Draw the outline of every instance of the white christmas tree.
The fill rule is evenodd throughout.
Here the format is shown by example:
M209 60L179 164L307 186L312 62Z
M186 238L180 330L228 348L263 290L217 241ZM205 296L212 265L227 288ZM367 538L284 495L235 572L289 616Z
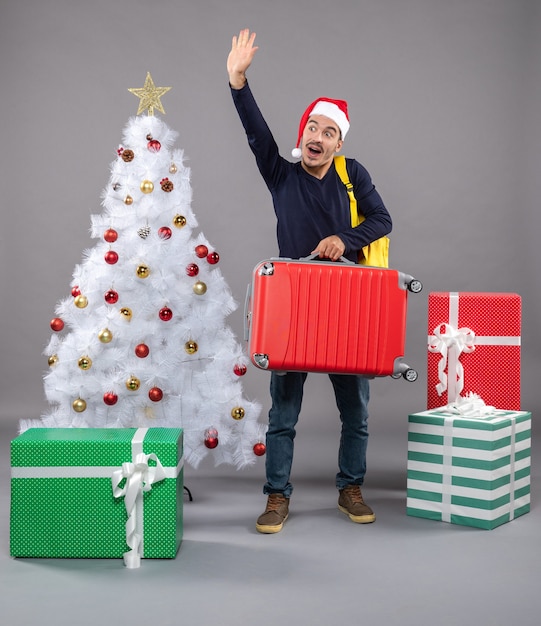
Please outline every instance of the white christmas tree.
M183 164L183 151L172 147L177 136L154 112L154 108L164 113L160 98L170 88L157 88L148 73L143 89L129 89L141 99L137 116L129 120L110 170L110 179L103 193L103 213L91 216L91 236L99 242L84 253L83 262L74 269L71 295L57 303L56 316L50 323L54 332L45 351L50 367L44 378L45 392L50 408L39 420L21 421L21 431L29 427L183 427L185 460L195 468L207 454L212 454L217 465L227 463L240 468L252 463L264 453L264 428L258 421L261 406L244 398L241 377L246 373L248 361L225 319L237 306L218 266L219 255L203 235L194 231L198 224L191 208L190 170Z

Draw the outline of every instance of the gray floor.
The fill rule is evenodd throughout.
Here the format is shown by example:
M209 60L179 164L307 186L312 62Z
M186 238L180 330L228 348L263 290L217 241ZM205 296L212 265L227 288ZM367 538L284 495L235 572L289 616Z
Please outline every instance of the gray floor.
M531 513L489 532L405 516L405 444L402 438L383 433L372 437L369 456L370 476L363 493L378 514L375 525L355 525L338 512L332 474L334 443L308 431L298 442L292 512L282 533L264 537L254 530L254 521L265 503L261 492L262 464L241 472L205 466L196 471L188 469L186 480L195 500L184 504L185 525L183 543L176 560L144 560L139 570L127 570L118 560L11 559L9 553L9 442L16 434L16 421L0 422L0 595L3 624L27 626L40 623L75 626L121 624L183 624L187 626L249 624L306 624L326 626L340 623L394 626L423 625L538 625L541 606L541 520L539 475L535 462L540 445L534 442L533 503Z

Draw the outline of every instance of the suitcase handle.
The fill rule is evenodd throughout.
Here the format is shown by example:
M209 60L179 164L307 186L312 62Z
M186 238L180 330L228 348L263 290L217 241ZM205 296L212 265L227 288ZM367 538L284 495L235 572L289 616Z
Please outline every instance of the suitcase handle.
M305 261L311 261L318 260L322 262L326 262L335 263L334 261L330 261L329 259L322 259L320 258L318 253L316 253L302 258L298 260ZM351 265L357 265L342 255L338 261L341 262Z

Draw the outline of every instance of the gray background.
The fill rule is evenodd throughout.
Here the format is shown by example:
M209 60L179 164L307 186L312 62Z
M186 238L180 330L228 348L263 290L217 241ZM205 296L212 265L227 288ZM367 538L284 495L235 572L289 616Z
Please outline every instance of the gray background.
M256 31L260 48L249 74L250 84L285 156L295 145L299 118L309 102L321 95L348 99L352 126L342 152L359 160L368 168L393 217L391 264L421 279L425 291L410 297L407 361L421 373L417 383L384 379L373 383L367 487L389 521L374 526L381 535L371 571L386 581L390 571L398 573L392 582L407 589L411 571L424 578L446 564L460 572L459 547L467 545L465 566L473 576L488 582L478 606L463 598L456 612L474 610L477 623L509 623L490 599L517 569L531 567L526 580L539 580L539 559L530 548L539 544L532 514L503 527L500 535L461 533L454 527L405 518L403 511L407 414L426 407L426 304L429 291L509 291L523 297L522 400L535 417L540 407L537 381L540 350L539 236L540 134L541 3L537 0L205 0L194 1L144 0L0 0L1 150L0 304L1 308L0 413L4 452L2 484L3 559L7 554L8 440L16 435L18 418L37 418L45 407L41 376L48 366L42 351L50 336L49 324L57 301L68 294L73 269L92 242L89 236L90 214L100 212L100 198L124 126L139 102L126 88L142 86L148 70L157 85L174 87L163 99L168 125L179 132L177 146L183 148L192 169L193 207L202 230L221 255L221 269L240 306L228 321L241 338L244 294L254 264L276 254L274 217L269 195L257 171L229 95L225 65L232 35L247 26ZM310 547L320 542L319 530L300 526L299 534L276 538L279 551L244 544L232 531L236 517L227 507L247 493L245 524L251 529L261 506L262 463L240 473L206 463L188 478L196 488L205 475L209 509L188 514L183 566L192 567L191 593L204 592L210 562L221 581L232 566L239 585L247 571L263 592L273 584L253 565L265 554L271 576L306 576L300 557L314 576L320 564ZM334 508L332 488L338 432L330 382L315 375L309 377L295 460L296 475L324 486ZM9 584L39 587L37 607L55 598L37 582L46 570L55 584L67 586L75 569L82 587L70 592L83 603L90 570L105 574L101 565L49 565L30 570L30 579L21 578L21 568L10 569ZM430 611L442 600L439 584L431 596L394 603L397 611L372 623L405 623L404 614L423 605L427 608L413 623L456 623L453 617L432 619ZM340 607L327 612L308 589L289 605L311 623L334 624ZM268 409L267 374L251 369L245 380L245 393ZM538 604L533 588L521 584L510 607ZM245 624L258 619L260 606L243 597ZM207 606L206 618L185 622L193 624L223 619L202 596L197 607ZM213 577L218 601L226 602L242 590L221 587ZM333 563L341 547L324 548L323 562ZM234 543L207 543L227 530ZM360 574L357 561L344 568L349 577ZM403 530L409 533L407 549L396 541ZM329 568L338 585L340 563ZM287 610L280 616L284 624L293 621ZM107 563L104 580L117 571ZM375 609L364 606L365 615L376 618ZM222 509L212 507L212 489ZM485 601L493 608L488 621ZM380 588L375 597L386 604ZM19 595L9 593L14 607ZM512 559L502 564L495 555Z
M67 0L3 0L0 4L0 52L2 95L0 169L2 173L1 310L0 412L5 419L37 417L45 406L41 377L47 366L42 350L50 335L49 325L57 301L69 294L69 281L84 249L95 245L89 236L90 214L101 211L100 199L125 123L137 111L138 99L126 89L141 86L148 70L157 85L174 87L163 99L168 125L179 132L178 146L183 148L192 171L193 207L202 230L221 255L221 268L240 306L228 321L241 338L244 295L253 265L276 252L274 216L269 195L259 176L230 99L225 64L232 35L245 25L256 31L260 48L248 78L284 155L294 147L300 116L309 102L322 94L349 100L352 126L342 151L366 164L394 219L390 264L418 277L425 284L422 295L410 297L407 361L422 374L417 384L386 380L373 384L372 428L394 429L407 413L425 407L426 302L429 291L512 291L523 297L523 406L533 411L540 405L536 389L541 301L538 288L540 214L538 208L540 155L539 88L541 24L539 2L532 0L338 0L334 2L290 0L201 0L197 2L100 0L76 4ZM334 428L334 409L329 382L308 381L305 412L317 429ZM251 371L246 380L246 394L267 404L267 374Z

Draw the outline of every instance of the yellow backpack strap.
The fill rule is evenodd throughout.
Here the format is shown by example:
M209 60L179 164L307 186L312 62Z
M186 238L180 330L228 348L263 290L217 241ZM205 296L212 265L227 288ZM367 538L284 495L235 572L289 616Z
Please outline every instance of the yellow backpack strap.
M342 155L336 155L334 159L335 168L340 177L341 180L345 186L348 194L350 203L351 221L352 227L356 227L364 220L364 216L359 216L356 199L353 190L353 186L349 179L346 166L346 158Z
M376 267L388 267L389 241L389 237L385 236L368 245L363 248L359 255L359 263ZM356 227L365 220L364 215L359 215L357 207L357 202L353 190L353 186L349 180L346 165L346 158L342 155L338 155L334 157L335 168L346 188L350 201L351 221L352 227Z

